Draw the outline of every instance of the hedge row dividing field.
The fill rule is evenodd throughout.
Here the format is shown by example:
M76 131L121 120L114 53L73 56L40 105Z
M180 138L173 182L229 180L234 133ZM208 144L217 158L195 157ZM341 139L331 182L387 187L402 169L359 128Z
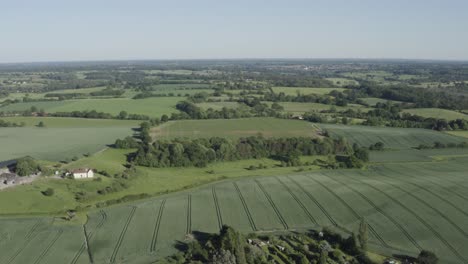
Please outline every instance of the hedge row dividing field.
M175 246L186 238L187 233L198 235L217 232L222 224L226 224L246 233L291 230L301 231L329 227L347 233L356 232L362 218L369 224L370 250L387 254L395 253L415 255L422 249L433 250L440 258L442 263L467 263L468 252L461 249L468 243L468 197L466 193L468 182L466 175L468 168L467 158L454 158L447 161L372 165L366 170L329 170L280 176L248 178L218 182L193 189L128 204L118 205L90 212L85 227L46 218L5 218L0 220L0 246L6 253L0 255L0 263L89 263L91 258L94 263L147 263L176 252Z

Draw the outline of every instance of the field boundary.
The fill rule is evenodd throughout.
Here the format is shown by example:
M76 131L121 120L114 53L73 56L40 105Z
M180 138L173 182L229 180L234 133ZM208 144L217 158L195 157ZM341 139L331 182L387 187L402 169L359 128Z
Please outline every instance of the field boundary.
M253 231L257 231L257 228L253 220L252 216L250 212L243 196L236 182L234 180L233 184L237 192L238 196L239 197L244 208L244 210L248 218L250 224Z

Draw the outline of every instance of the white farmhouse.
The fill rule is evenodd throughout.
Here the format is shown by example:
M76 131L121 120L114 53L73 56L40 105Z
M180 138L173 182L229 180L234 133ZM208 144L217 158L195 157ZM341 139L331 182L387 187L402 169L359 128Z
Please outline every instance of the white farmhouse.
M74 179L92 178L94 177L94 173L92 169L86 168L79 168L81 169L76 169L71 171L72 175Z

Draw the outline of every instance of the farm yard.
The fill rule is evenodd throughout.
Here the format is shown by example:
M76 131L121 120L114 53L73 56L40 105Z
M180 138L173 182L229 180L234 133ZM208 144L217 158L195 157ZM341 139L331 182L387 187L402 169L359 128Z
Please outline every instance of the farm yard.
M10 241L1 245L6 253L0 256L5 263L23 263L27 262L46 263L90 263L90 258L96 263L121 263L131 260L135 263L146 263L174 253L177 241L184 241L186 234L196 232L216 232L222 224L228 224L245 233L290 230L298 231L328 226L346 233L356 230L362 217L368 222L370 233L370 250L382 254L401 252L410 255L417 255L420 249L429 249L437 253L443 263L465 263L468 258L467 252L459 246L468 243L468 216L467 197L464 191L467 185L467 180L464 174L468 168L465 157L442 162L426 162L372 166L367 170L345 170L314 172L224 181L181 192L141 201L99 209L89 213L89 219L84 225L84 229L79 225L45 217L21 218L24 228L14 228L19 219L3 218L0 233L4 237L9 237ZM34 247L34 254L26 254L33 246L34 241L44 241L41 247ZM84 236L88 238L89 250L85 249Z

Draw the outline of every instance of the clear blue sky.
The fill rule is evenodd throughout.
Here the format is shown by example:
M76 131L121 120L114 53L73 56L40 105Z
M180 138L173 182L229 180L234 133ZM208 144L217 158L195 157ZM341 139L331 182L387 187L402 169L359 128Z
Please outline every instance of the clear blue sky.
M216 0L82 0L78 1L66 0L0 0L0 62L145 59L271 58L396 58L468 60L468 0L288 0L280 1L238 0L234 1Z

